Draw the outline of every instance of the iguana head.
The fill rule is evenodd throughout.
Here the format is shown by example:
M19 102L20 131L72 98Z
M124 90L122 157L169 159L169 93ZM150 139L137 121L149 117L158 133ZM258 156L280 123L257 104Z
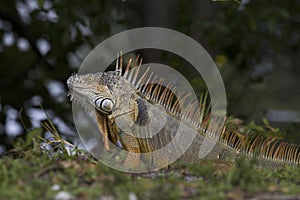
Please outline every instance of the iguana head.
M96 110L99 112L96 112L106 118L109 114L111 119L128 114L130 115L130 118L136 120L138 111L137 98L137 94L135 89L132 85L128 80L121 76L115 71L111 71L107 72L101 72L97 73L80 75L76 74L72 75L67 81L67 84L69 88L69 94L71 97L71 101L79 105L89 112Z
M92 115L96 117L99 130L104 136L105 148L109 150L108 139L109 138L116 144L117 138L118 128L116 120L123 125L123 128L132 126L136 122L145 123L145 119L147 119L148 115L143 115L138 120L138 110L140 107L142 111L146 111L142 104L139 106L140 99L137 99L137 94L134 88L130 82L115 71L111 71L107 72L101 72L97 73L80 75L76 74L72 75L67 81L69 92L71 99L74 103L79 105Z
M111 89L104 79L103 73L96 73L92 74L88 74L82 75L74 74L67 80L67 84L69 88L69 95L71 96L71 100L78 104L79 104L87 110L95 109L104 114L111 114L114 108L115 104L115 97Z

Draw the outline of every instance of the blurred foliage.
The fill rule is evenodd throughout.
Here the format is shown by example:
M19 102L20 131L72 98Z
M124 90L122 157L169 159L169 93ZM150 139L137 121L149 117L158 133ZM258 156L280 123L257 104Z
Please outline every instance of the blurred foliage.
M225 55L229 59L234 62L234 66L244 67L248 67L260 61L263 56L270 54L274 56L279 54L299 52L300 31L299 27L300 19L299 17L300 1L283 1L277 0L270 4L266 1L257 1L242 1L247 3L239 5L239 9L232 5L232 1L219 2L220 9L213 14L216 19L213 24L209 21L199 21L199 26L207 36L208 44L209 48L216 48L221 50L221 54Z
M8 110L16 109L16 113L23 107L24 120L28 127L32 127L31 121L34 116L30 118L26 117L35 108L39 110L40 104L44 105L46 109L51 109L51 118L58 116L64 120L71 121L70 111L70 106L66 98L66 94L64 85L68 76L79 66L83 58L78 53L78 49L88 46L94 46L95 41L109 33L109 22L111 21L110 10L110 3L103 1L89 1L89 3L82 1L71 2L63 1L51 1L19 0L13 1L7 0L0 2L0 36L2 39L0 45L1 50L0 54L1 66L0 71L1 77L0 81L1 101L2 108L0 115L0 138L1 143L10 143L6 134L7 128L3 128L9 119ZM36 113L36 115L43 115L43 113ZM17 116L15 121L19 121Z
M99 1L93 0L89 1L29 0L1 0L0 5L0 56L1 63L0 74L0 144L5 144L8 148L12 147L12 138L7 133L14 132L13 136L20 135L24 138L25 127L29 129L39 126L39 122L48 119L41 111L40 104L44 107L50 117L58 127L69 127L61 130L62 134L70 134L74 131L65 83L70 74L76 70L90 49L104 39L115 33L126 29L144 26L161 26L175 29L187 34L203 44L216 61L223 71L231 72L225 81L232 80L232 76L244 76L239 70L252 67L266 56L276 57L278 54L293 55L299 54L300 34L299 26L300 20L299 14L300 4L299 0L286 1L276 0L271 3L267 1L250 0L242 1L240 5L234 1L201 1L193 0L163 1L145 1L127 0ZM161 18L161 13L168 13L169 20ZM23 116L24 126L21 125L19 115ZM196 84L204 84L198 80L192 80ZM173 61L175 67L180 65ZM18 130L11 130L14 126Z

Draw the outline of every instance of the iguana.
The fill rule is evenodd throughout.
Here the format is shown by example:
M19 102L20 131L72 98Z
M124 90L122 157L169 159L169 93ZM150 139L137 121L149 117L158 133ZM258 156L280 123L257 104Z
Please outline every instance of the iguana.
M260 135L253 135L236 124L227 119L225 121L225 125L220 125L223 119L210 114L210 107L207 103L207 95L202 95L199 101L189 99L189 94L176 96L172 87L170 84L162 86L163 80L149 72L149 68L144 72L140 74L141 59L138 59L134 62L130 59L125 69L123 66L122 57L116 61L116 70L104 72L85 74L84 75L74 74L68 79L67 83L71 100L91 112L97 120L99 131L103 134L104 146L108 151L111 147L111 143L115 144L129 152L136 153L128 156L125 160L123 164L133 168L139 166L141 162L145 162L153 167L159 168L171 162L172 160L168 153L158 154L153 154L153 157L142 158L141 154L155 152L171 142L180 128L179 124L183 122L184 134L188 134L196 131L198 140L187 152L194 155L191 160L198 157L197 146L201 144L206 136L211 140L217 140L217 144L205 158L226 160L226 157L235 157L240 154L244 154L251 157L256 154L259 158L268 162L299 164L300 160L300 145L291 143L278 139L271 138ZM174 143L170 155L187 150L179 143L186 143L185 137L181 137L178 142ZM149 136L150 133L144 128L157 119L158 134ZM151 106L158 106L158 110L165 110L167 114L163 115L150 113ZM208 130L209 123L213 123L213 129ZM159 123L160 117L164 124ZM137 65L134 71L130 69ZM184 109L181 105L187 105Z

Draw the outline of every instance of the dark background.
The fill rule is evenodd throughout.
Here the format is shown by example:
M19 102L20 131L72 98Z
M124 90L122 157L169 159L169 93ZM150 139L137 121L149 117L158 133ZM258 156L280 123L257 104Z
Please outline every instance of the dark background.
M101 0L82 1L18 0L1 0L0 5L0 152L9 149L16 137L24 137L27 129L40 126L40 122L47 118L41 109L41 105L59 129L61 133L67 137L73 136L76 131L74 127L71 110L71 105L67 97L66 79L77 70L87 53L99 43L110 36L125 30L138 27L151 26L170 28L188 35L203 45L220 68L227 92L229 114L243 119L247 122L254 120L259 124L264 116L274 125L284 129L287 137L295 142L300 144L300 70L299 66L300 34L300 0L294 0L285 1L245 0L240 4L236 1L182 0L147 1L143 0L115 0L107 1ZM146 62L153 62L161 54L145 52L143 56ZM180 61L176 62L167 58L162 58L175 67L183 67Z

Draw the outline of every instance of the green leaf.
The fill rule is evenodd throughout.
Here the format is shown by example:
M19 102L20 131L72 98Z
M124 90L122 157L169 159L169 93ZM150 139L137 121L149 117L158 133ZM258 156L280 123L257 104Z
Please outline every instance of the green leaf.
M38 4L40 8L43 8L44 4L44 0L38 0Z
M265 118L263 118L262 121L265 125L269 126L270 125L267 119Z

